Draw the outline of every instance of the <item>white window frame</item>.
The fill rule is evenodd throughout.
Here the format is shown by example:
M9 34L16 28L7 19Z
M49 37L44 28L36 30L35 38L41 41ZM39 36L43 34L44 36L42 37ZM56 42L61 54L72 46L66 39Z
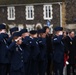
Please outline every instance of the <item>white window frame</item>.
M26 10L25 8L26 12L26 20L34 20L34 6L30 5L31 6L26 6ZM31 13L31 11L32 11L32 12Z
M49 20L53 18L52 14L54 13L52 12L52 5L45 5L43 6L43 18L44 18L44 20ZM50 15L49 15L50 12ZM49 10L50 9L50 11ZM47 13L48 13L48 14ZM51 15L51 16L50 16Z
M8 7L7 8L7 17L8 15L7 19L10 20L15 20L15 7L14 6L10 6Z
M26 29L29 31L34 30L35 25L33 24L28 25L30 24L26 24Z

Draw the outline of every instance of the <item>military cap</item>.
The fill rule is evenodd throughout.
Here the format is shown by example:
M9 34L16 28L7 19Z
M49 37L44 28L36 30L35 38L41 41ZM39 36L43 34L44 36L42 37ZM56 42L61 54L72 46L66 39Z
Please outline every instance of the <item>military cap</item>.
M0 24L0 31L2 29L6 29L6 26L4 24Z
M27 29L23 29L20 31L21 35L24 33L28 32L28 30Z
M43 29L39 29L38 31L39 35L40 33L44 33L47 32Z
M58 26L59 27L55 27L54 30L57 31L62 31L64 29L62 27Z
M11 36L13 37L17 37L21 36L20 32L16 32Z
M30 33L31 34L33 35L37 33L37 30L31 30Z
M18 31L18 27L14 27L10 29L10 33L12 34L12 32Z

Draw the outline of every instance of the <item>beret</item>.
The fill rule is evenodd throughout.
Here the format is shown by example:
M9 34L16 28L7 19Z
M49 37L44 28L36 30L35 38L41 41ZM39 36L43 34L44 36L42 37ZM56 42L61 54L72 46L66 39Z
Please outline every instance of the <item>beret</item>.
M0 24L0 29L6 29L6 26L4 24Z
M28 32L28 30L27 29L23 29L20 31L21 35L24 33Z
M43 29L39 29L41 30L38 30L39 35L40 33L44 33L47 32Z
M37 33L37 30L31 30L30 33L31 34L33 35Z
M13 37L17 37L21 36L20 32L16 32L11 36Z
M12 32L18 31L18 27L14 27L10 29L10 33L12 34Z
M55 27L54 30L57 31L62 31L64 29L62 27L58 26L59 27Z

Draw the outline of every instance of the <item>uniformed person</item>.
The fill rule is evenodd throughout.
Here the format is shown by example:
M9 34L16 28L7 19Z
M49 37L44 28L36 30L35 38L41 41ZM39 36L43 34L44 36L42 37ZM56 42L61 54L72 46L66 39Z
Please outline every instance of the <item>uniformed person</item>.
M30 30L30 45L31 51L30 58L31 56L30 67L30 73L29 71L30 74L28 75L37 75L38 73L38 60L40 51L39 50L39 46L38 42L37 31L36 30L32 30L31 32Z
M23 42L21 46L24 48L24 65L25 71L25 75L29 75L29 70L30 58L30 47L29 42L30 38L29 37L29 33L27 29L23 29L20 31L22 39Z
M22 42L22 38L20 37L20 33L19 32L15 32L13 35L13 37L12 41L13 41L9 46L10 58L11 58L10 62L11 61L10 74L11 75L25 75L24 72L24 53L23 55L24 51L21 46Z
M0 24L0 75L6 75L8 67L8 64L9 62L7 54L8 50L8 46L7 42L8 36L6 32L6 26L2 24Z
M46 32L45 31L46 35L46 39L47 51L48 55L47 53L48 57L47 55L48 62L47 67L47 75L51 75L52 73L52 64L53 66L51 58L53 57L51 57L52 51L52 40L51 42L52 36L51 35L53 34L50 34L50 30L48 26L44 26L43 28Z
M39 38L38 43L39 41L39 46L40 52L38 65L39 69L38 67L39 71L39 75L45 75L47 68L47 52L46 39L46 34L44 29L40 29L39 32L39 36L40 34Z
M63 71L64 63L64 45L62 41L63 35L63 31L62 33L63 28L61 27L56 27L55 30L55 36L54 36L52 41L53 45L53 58L52 56L54 65L54 71L55 75L63 75Z
M67 62L68 60L67 71L67 75L70 75L72 71L73 75L75 75L74 72L74 35L75 37L74 31L69 31L68 35L65 39L65 43L66 53L68 58Z
M18 31L19 31L18 27L14 27L10 29L10 36L8 40L7 41L9 45L10 45L10 44L12 41L12 37L13 33L17 32Z

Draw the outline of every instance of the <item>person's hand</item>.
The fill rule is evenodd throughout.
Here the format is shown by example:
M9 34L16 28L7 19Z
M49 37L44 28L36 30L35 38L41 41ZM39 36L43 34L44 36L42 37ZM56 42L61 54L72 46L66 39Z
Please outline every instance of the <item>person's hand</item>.
M63 35L63 32L61 31L60 30L59 35Z
M7 30L3 29L0 31L0 35L2 33L6 33L6 31Z

